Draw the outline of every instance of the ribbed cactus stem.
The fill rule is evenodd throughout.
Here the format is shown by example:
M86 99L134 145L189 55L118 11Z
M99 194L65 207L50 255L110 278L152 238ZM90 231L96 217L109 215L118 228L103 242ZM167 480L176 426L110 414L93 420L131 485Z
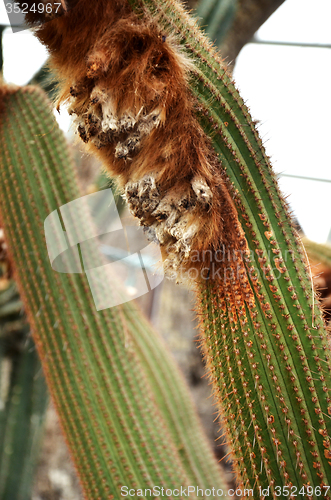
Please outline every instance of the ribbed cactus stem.
M137 489L151 488L158 485L173 489L190 484L202 484L205 488L213 484L225 489L225 482L202 434L186 388L164 345L138 310L130 303L97 312L85 275L56 273L51 267L46 249L43 224L47 216L62 205L79 197L76 180L69 153L43 93L37 89L27 87L5 95L2 103L3 109L0 120L1 136L1 165L0 212L17 279L51 394L60 417L61 423L87 499L121 499L121 486ZM77 214L77 226L84 228L88 221L88 213Z
M233 256L228 257L229 265L240 273L212 277L200 284L198 296L202 341L208 367L226 427L238 478L243 487L254 489L254 498L261 498L261 491L270 486L271 497L290 498L291 493L299 498L315 498L321 494L331 498L328 488L331 481L331 398L330 355L321 312L313 292L306 255L292 223L286 203L282 195L249 111L223 66L219 55L175 0L130 0L131 5L139 12L154 16L164 29L176 33L188 55L194 58L195 68L192 72L191 89L199 104L198 117L204 129L210 137L227 178L228 188L237 209L239 219L244 232L249 251L244 253L245 270L239 269ZM248 276L247 293L242 292L242 273Z

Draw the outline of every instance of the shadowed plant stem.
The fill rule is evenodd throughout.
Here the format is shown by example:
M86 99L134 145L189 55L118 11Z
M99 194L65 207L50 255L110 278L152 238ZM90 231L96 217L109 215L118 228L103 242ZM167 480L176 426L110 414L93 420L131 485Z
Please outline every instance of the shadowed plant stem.
M263 146L247 107L222 65L219 55L190 19L178 3L172 0L129 0L132 7L143 17L145 12L156 17L164 29L176 33L185 51L195 62L190 87L199 104L198 117L205 131L211 138L223 170L245 234L249 252L245 257L245 268L254 297L254 305L247 301L243 304L237 298L239 278L231 272L236 268L235 258L230 256L231 267L228 275L212 277L201 283L198 293L198 310L201 321L201 337L209 372L227 431L233 459L241 486L254 489L254 498L261 498L261 491L270 486L270 495L288 499L292 487L298 498L313 498L320 494L331 498L328 488L331 481L331 398L330 355L321 311L315 299L305 252L296 232ZM226 234L223 241L226 248Z

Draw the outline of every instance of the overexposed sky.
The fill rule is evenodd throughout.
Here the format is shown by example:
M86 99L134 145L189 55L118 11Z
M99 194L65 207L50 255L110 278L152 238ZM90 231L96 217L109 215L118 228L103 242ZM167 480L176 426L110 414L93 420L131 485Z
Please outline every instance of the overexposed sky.
M269 155L270 155L276 172L325 179L330 179L329 183L281 177L280 184L299 222L310 239L321 242L326 241L331 228L331 157L330 153L331 137L331 48L319 48L248 44L241 52L236 65L234 75L237 84L255 119L260 120L259 129ZM257 36L260 40L324 44L331 44L331 0L287 0L259 30ZM48 57L45 50L28 30L13 34L9 29L4 32L4 76L6 80L21 85L25 85ZM8 19L4 9L4 3L0 1L0 23L7 23ZM60 122L62 128L67 129L69 121L63 109Z
M259 129L276 172L323 179L329 179L330 183L312 181L283 177L279 178L281 189L288 198L294 213L309 238L321 242L326 241L331 227L331 157L330 153L331 141L331 48L319 48L248 44L243 48L236 65L234 75L237 85L250 108L253 117L261 121ZM258 31L257 38L262 40L322 44L331 44L330 20L331 16L331 0L287 0Z

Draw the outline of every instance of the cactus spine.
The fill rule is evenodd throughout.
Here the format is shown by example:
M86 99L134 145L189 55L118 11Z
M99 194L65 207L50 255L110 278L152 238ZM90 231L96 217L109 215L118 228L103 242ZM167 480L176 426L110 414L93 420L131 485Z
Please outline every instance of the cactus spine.
M236 471L242 487L254 489L254 498L261 498L261 491L270 486L270 496L285 498L314 498L320 495L331 498L328 488L331 480L331 420L330 391L331 385L329 355L325 330L320 309L314 298L307 259L290 218L287 206L280 192L269 161L248 110L225 69L217 52L175 0L130 0L130 4L138 12L154 16L165 29L176 33L187 53L194 58L196 69L192 72L191 88L199 103L198 118L210 137L228 178L228 183L250 251L245 257L250 286L254 293L254 306L248 301L244 304L236 302L237 277L220 280L209 279L200 284L198 295L202 342L209 370L228 435Z

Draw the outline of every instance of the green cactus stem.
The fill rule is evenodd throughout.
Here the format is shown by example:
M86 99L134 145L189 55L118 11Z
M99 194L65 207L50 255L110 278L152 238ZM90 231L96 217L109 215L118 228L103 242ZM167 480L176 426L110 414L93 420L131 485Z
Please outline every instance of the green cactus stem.
M230 0L209 0L207 1L200 1L197 8L196 13L198 17L199 23L206 31L209 37L214 41L216 45L220 45L231 26L237 10L238 9L237 0L234 1Z
M157 18L163 29L176 33L187 53L195 62L190 85L193 93L199 103L198 117L204 129L211 138L228 181L228 187L238 212L239 219L244 230L249 252L245 254L245 271L254 294L254 304L248 300L237 302L236 297L240 284L240 277L235 274L207 280L200 284L198 295L202 343L223 420L226 426L233 459L241 487L253 489L255 499L263 497L262 491L269 489L270 497L289 498L315 498L320 495L330 499L331 469L331 400L330 355L320 307L315 298L309 274L309 267L303 247L298 237L269 161L248 109L222 64L219 54L175 0L130 0L131 7L143 16L145 12ZM234 258L229 256L229 264L235 268Z
M121 486L137 489L152 488L157 485L173 489L193 483L206 488L212 485L225 489L226 483L202 433L185 385L164 345L134 305L130 302L110 309L97 311L84 274L65 274L52 271L46 249L43 224L48 214L80 196L70 154L51 112L49 104L40 89L27 87L22 89L4 93L0 123L1 153L0 213L18 285L28 316L49 389L60 417L61 424L83 487L85 497L91 500L121 499ZM88 213L77 214L77 224L84 228L88 220Z

